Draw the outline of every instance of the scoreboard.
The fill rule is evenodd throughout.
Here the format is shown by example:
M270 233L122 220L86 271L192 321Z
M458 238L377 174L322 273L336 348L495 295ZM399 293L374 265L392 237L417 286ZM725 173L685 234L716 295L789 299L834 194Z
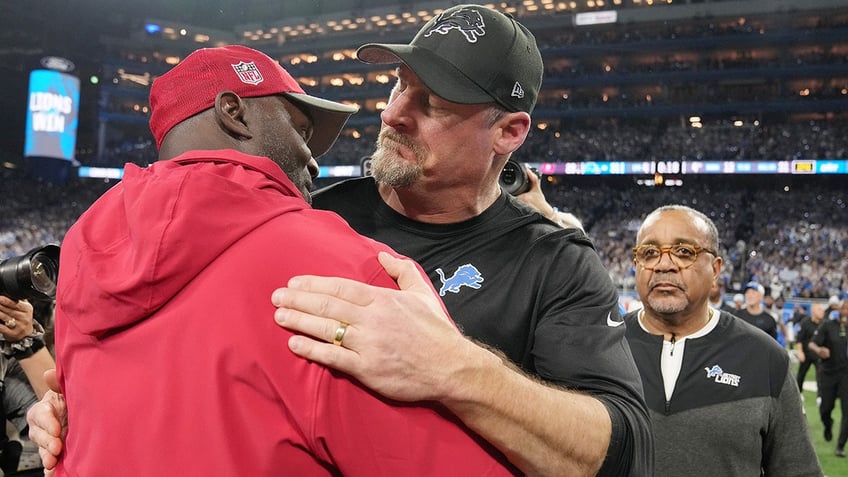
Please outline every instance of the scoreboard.
M639 176L652 175L669 175L674 176L708 174L848 174L848 160L833 160L755 161L644 161L640 162L608 161L526 163L544 175L635 175ZM355 177L367 174L367 161L363 157L363 164L355 166L320 166L320 177ZM123 169L84 167L79 167L79 177L89 177L121 179Z
M848 174L848 160L828 160L757 161L648 161L636 162L614 161L563 162L551 163L528 163L546 175L646 175L661 174L680 175L703 174Z

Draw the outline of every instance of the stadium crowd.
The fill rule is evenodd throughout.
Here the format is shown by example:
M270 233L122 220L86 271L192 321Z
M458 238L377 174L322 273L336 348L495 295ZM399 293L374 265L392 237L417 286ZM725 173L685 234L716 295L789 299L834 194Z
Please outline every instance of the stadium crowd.
M68 228L90 204L111 185L97 180L74 180L64 185L55 185L49 182L29 179L21 171L0 169L0 195L2 199L0 207L0 260L23 254L35 247L51 243L60 243Z
M582 121L574 124L563 122L556 126L533 130L524 145L514 155L515 159L526 162L685 160L690 161L717 160L753 160L842 159L848 158L848 144L842 139L848 136L848 120L834 120L814 119L793 122L749 119L737 127L729 121L704 122L701 128L666 120L652 120L646 118L638 121L622 121L607 119L595 122ZM348 131L322 160L321 165L355 165L374 148L375 134L364 134L356 138Z
M716 223L722 235L720 254L726 258L722 277L726 291L738 290L750 279L767 285L771 293L789 298L826 298L833 295L846 296L846 274L848 270L848 198L835 182L828 184L823 180L804 180L783 190L783 183L773 180L719 176L710 180L686 178L683 187L646 187L620 182L616 187L596 178L562 178L556 186L548 185L546 193L551 202L581 217L589 235L593 238L612 277L623 291L634 290L634 273L631 249L640 220L648 211L665 204L678 203L701 209Z
M737 176L687 176L683 187L648 187L637 185L632 177L602 177L552 176L543 181L545 193L552 204L577 216L594 241L613 279L622 291L634 290L632 252L636 230L644 215L660 205L678 203L696 207L711 217L721 231L722 255L726 258L723 280L728 293L751 279L769 285L773 293L788 297L825 298L835 294L848 297L848 226L848 197L837 181L819 176L801 181L796 177L786 178L788 192L779 180ZM19 255L46 243L60 243L67 229L90 204L114 183L97 179L73 179L63 186L30 179L21 171L5 170L0 178L0 193L3 199L0 209L0 260ZM357 161L366 150L354 150Z

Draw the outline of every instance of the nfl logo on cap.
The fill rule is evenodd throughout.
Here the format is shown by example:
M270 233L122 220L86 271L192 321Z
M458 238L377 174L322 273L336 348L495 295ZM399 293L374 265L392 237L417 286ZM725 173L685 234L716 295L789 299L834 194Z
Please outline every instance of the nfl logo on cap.
M264 79L254 62L241 62L232 66L242 82L255 85L261 83Z

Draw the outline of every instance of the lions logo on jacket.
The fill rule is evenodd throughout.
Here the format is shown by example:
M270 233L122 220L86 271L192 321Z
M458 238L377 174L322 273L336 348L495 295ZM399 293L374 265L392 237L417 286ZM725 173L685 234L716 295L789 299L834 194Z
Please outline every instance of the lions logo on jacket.
M740 383L741 376L725 372L720 366L716 364L711 367L706 367L703 369L707 372L707 379L714 378L715 382L718 383L738 387Z
M445 35L452 30L456 30L463 34L469 43L476 43L479 36L485 35L485 25L482 17L477 10L467 8L463 8L446 16L444 13L439 15L430 30L426 32L425 37L429 37L434 32Z

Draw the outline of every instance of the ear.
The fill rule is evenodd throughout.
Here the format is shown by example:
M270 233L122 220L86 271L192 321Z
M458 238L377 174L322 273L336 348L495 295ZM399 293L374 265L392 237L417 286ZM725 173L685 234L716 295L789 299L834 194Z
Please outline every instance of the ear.
M722 257L718 256L714 257L713 258L712 266L713 270L713 280L715 281L718 277L719 276L722 269L723 261Z
M495 139L494 150L496 154L503 155L512 153L520 147L525 140L530 128L530 116L525 112L506 113L497 121L495 125L498 129L498 134Z
M214 112L217 124L229 135L237 139L251 139L253 135L244 120L246 104L237 94L231 91L220 91L216 97L214 107Z

